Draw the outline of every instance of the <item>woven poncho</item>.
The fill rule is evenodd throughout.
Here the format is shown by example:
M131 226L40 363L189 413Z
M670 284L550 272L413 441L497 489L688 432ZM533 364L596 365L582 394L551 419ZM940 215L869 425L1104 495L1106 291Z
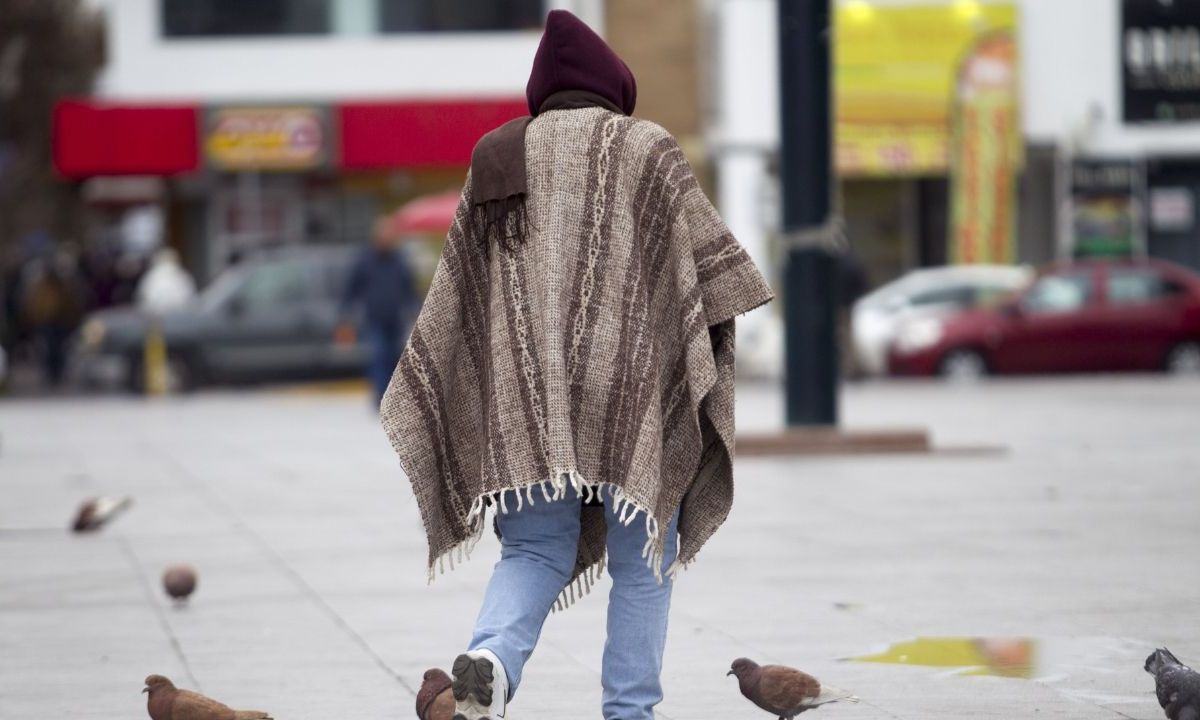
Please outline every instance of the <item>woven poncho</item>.
M772 299L771 289L705 197L675 140L660 126L598 108L546 111L529 124L525 140L528 183L526 241L508 250L474 235L470 176L422 311L381 405L382 422L413 488L428 538L430 578L445 561L461 560L485 530L487 511L514 512L525 504L555 501L570 487L613 504L625 522L646 522L646 561L659 573L669 519L679 507L679 553L669 572L690 562L727 516L732 504L734 432L734 318ZM604 509L586 503L570 597L589 588L606 555Z

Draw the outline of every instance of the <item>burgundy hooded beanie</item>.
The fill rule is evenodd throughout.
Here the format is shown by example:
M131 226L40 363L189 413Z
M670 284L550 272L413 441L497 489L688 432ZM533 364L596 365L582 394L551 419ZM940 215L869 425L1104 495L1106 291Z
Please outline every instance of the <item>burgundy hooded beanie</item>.
M542 111L602 107L612 112L631 116L636 103L636 81L628 67L600 36L567 10L554 10L549 13L543 35L536 53L526 91L530 116L515 119L484 136L473 151L471 163L473 194L472 218L486 251L493 240L506 250L525 241L528 220L525 203L528 186L525 163L525 135L529 122Z
M526 92L530 114L535 116L541 111L543 103L556 93L571 90L591 92L607 100L625 115L632 115L636 104L636 80L628 67L603 39L577 17L565 10L554 10L549 13L543 35L535 56Z

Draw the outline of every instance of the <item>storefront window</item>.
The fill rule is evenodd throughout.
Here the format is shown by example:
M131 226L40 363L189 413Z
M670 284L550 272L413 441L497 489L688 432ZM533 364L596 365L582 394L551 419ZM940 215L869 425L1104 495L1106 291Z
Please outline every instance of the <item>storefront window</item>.
M162 31L167 38L351 34L433 32L515 31L540 29L544 14L544 0L160 0Z
M161 0L161 17L163 36L170 37L260 36L283 35L317 35L330 33L330 7L332 0Z
M533 30L540 28L543 14L543 0L377 0L379 4L379 30L385 33L408 32L447 32Z

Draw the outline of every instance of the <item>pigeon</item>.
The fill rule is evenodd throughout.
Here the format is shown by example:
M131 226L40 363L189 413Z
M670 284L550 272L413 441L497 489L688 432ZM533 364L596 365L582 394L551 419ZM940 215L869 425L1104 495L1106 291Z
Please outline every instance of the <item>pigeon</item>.
M73 531L77 533L95 531L99 529L132 504L132 498L126 497L120 499L109 497L98 497L87 500L80 506L72 526Z
M786 666L772 665L761 666L746 657L734 660L728 675L736 675L741 693L756 705L783 720L790 720L802 712L827 704L840 701L858 702L858 698L846 692L822 686L817 679L803 672Z
M1144 669L1155 677L1157 698L1168 720L1200 720L1200 674L1183 664L1165 647L1154 651L1145 662Z
M197 584L197 575L195 569L185 564L176 564L168 567L164 572L162 579L164 590L170 597L178 602L185 602L195 589Z
M452 690L452 681L448 674L438 668L430 668L424 674L422 684L416 699L416 711L418 720L452 720L455 712L455 701Z
M146 678L143 692L148 693L147 710L152 720L274 720L266 712L246 710L236 711L221 703L192 691L177 689L169 679L160 675L151 675Z

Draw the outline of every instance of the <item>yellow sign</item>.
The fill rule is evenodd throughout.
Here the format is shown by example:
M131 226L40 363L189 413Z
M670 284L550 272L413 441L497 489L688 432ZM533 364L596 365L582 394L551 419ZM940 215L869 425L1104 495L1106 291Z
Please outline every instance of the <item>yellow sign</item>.
M277 108L222 108L210 112L205 146L207 157L211 164L222 170L306 170L322 165L326 158L326 147L323 115L320 109L307 107L281 107Z
M867 0L850 0L837 6L835 56L836 140L837 169L843 176L912 176L947 173L950 163L951 120L962 63L980 39L1002 30L1015 34L1017 11L1013 4L982 3L975 0L957 0L951 4L891 6L881 6Z

